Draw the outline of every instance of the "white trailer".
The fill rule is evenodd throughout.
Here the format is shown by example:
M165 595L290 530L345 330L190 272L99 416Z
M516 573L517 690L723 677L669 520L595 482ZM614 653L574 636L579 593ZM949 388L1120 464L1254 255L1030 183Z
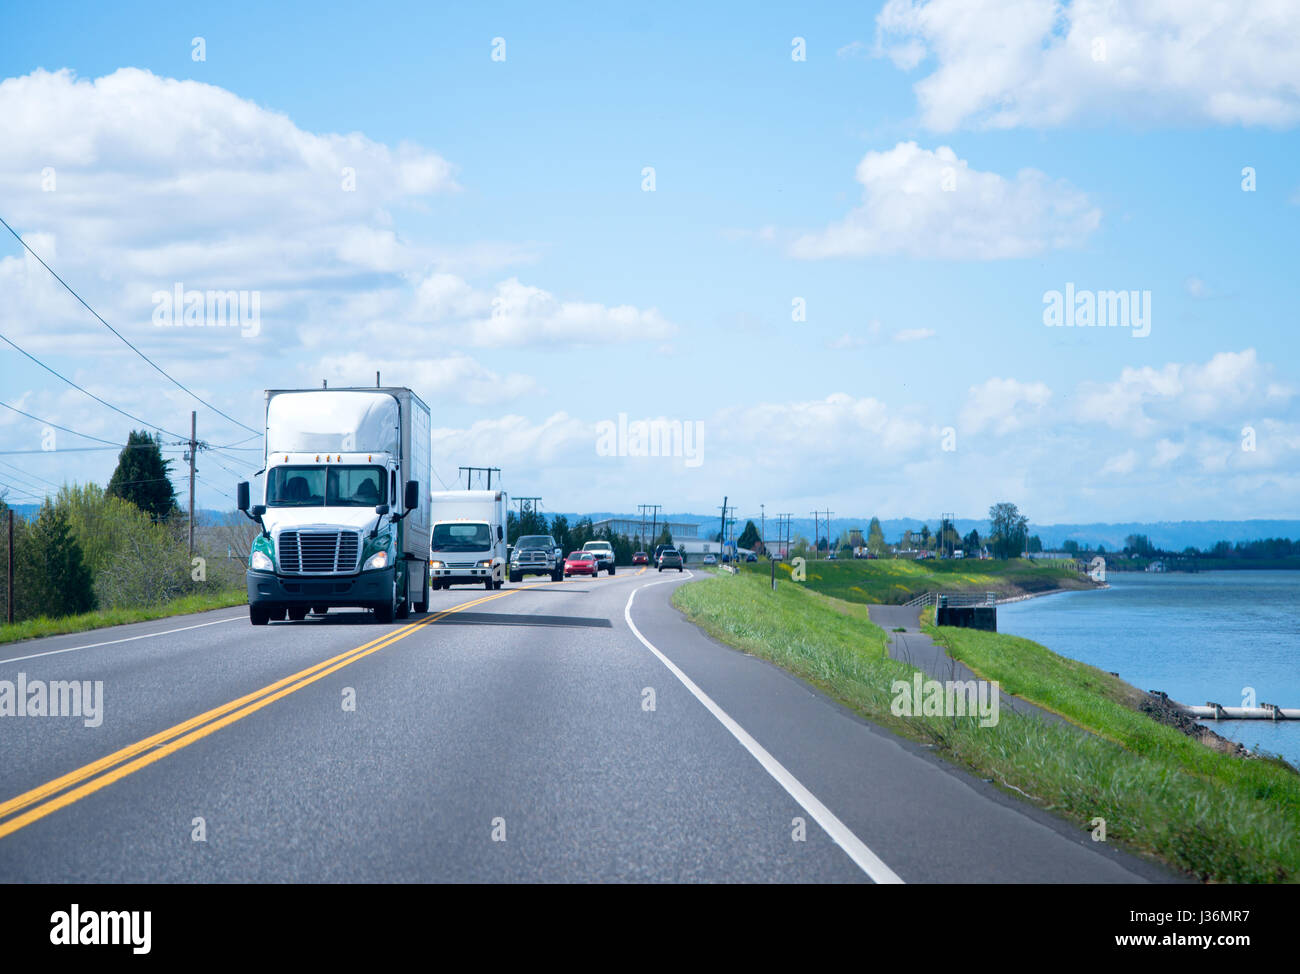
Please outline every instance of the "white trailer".
M488 589L501 588L508 569L506 533L509 502L506 492L489 490L434 491L431 495L432 538L430 552L430 574L434 588L446 588L454 584L481 584Z
M265 463L260 483L261 502L250 508L249 483L238 484L238 507L263 528L252 547L247 578L250 619L257 626L274 619L302 620L311 609L321 614L334 606L371 608L381 623L426 610L428 602L429 505L426 499L431 473L431 424L429 407L407 387L378 387L266 391Z

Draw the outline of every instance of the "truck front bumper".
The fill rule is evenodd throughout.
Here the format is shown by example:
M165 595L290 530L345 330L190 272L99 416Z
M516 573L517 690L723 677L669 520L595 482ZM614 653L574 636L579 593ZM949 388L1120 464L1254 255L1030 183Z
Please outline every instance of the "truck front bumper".
M266 572L246 571L249 605L270 607L285 606L356 607L371 608L378 605L387 605L391 600L395 569L365 572L357 575L316 577L280 576Z
M449 584L481 583L490 578L500 577L501 571L497 569L485 567L477 567L473 568L452 568L430 569L430 576L432 580Z

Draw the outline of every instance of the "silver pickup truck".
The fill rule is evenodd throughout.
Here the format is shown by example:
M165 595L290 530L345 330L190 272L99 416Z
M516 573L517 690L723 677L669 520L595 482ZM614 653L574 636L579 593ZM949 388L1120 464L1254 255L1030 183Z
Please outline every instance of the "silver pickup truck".
M509 563L509 578L512 583L517 583L525 575L548 574L553 581L563 581L563 554L551 536L532 535L520 537L515 544Z

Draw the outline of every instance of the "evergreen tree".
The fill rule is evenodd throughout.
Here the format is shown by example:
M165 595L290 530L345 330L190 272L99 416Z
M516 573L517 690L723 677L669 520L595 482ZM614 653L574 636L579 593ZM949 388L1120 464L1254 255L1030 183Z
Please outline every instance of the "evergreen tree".
M866 544L869 551L873 554L879 556L883 554L887 546L882 527L878 518L873 516L870 522Z
M172 460L162 458L160 437L152 437L145 431L131 431L126 446L119 455L118 464L109 482L107 494L129 500L156 521L168 519L178 510L173 486L170 480Z
M15 597L15 619L44 615L53 618L90 611L95 607L92 575L84 563L82 550L73 534L66 512L46 498L36 520L22 531L21 544L16 532Z
M754 550L760 539L757 527L752 520L748 520L743 531L738 540L739 547L750 550Z

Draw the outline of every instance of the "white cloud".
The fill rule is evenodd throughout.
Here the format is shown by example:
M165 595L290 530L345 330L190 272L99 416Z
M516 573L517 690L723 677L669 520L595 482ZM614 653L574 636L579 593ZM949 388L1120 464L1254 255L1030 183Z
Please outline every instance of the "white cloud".
M909 71L931 58L930 72L914 85L923 123L932 130L949 131L967 124L999 128L1058 125L1073 121L1094 122L1116 117L1159 123L1174 119L1238 125L1290 126L1300 120L1300 58L1295 57L1295 38L1300 35L1300 5L1292 3L1225 3L1220 0L1126 3L1084 0L888 0L877 17L876 51Z
M1205 281L1199 277L1193 276L1189 276L1185 282L1185 288L1190 297L1197 299L1202 299L1210 295L1210 291Z
M912 142L901 142L887 152L869 151L857 166L856 179L863 187L863 202L843 219L821 231L798 237L789 250L798 258L863 257L899 254L924 258L985 260L1033 256L1052 250L1080 245L1099 225L1101 215L1084 194L1061 181L1052 181L1036 170L1024 169L1009 180L995 173L975 171L947 145L929 151Z
M1138 456L1135 450L1129 449L1107 459L1100 471L1102 475L1117 475L1124 476L1132 473L1137 466Z
M935 336L936 333L934 329L924 328L913 328L911 329L902 329L893 333L892 340L897 343L908 343L925 340Z
M500 403L543 392L531 377L517 373L502 376L463 353L454 352L438 357L416 357L397 359L374 357L362 352L349 352L344 354L324 356L312 366L301 369L301 383L304 387L313 386L323 377L337 385L358 383L358 377L372 377L377 370L382 375L401 376L402 383L415 389L428 401L445 399L477 405Z
M992 378L981 384L970 388L965 405L961 413L961 422L964 432L978 433L988 429L999 435L1015 432L1037 417L1052 395L1050 388L1043 382L1024 383L1008 378Z
M1220 352L1203 364L1169 363L1159 368L1148 366L1125 368L1116 382L1082 382L1075 394L1075 418L1081 422L1098 423L1148 437L1169 428L1185 427L1189 422L1212 421L1229 425L1240 411L1272 410L1287 404L1295 394L1290 387L1272 378L1272 369L1260 362L1253 347L1240 352Z

